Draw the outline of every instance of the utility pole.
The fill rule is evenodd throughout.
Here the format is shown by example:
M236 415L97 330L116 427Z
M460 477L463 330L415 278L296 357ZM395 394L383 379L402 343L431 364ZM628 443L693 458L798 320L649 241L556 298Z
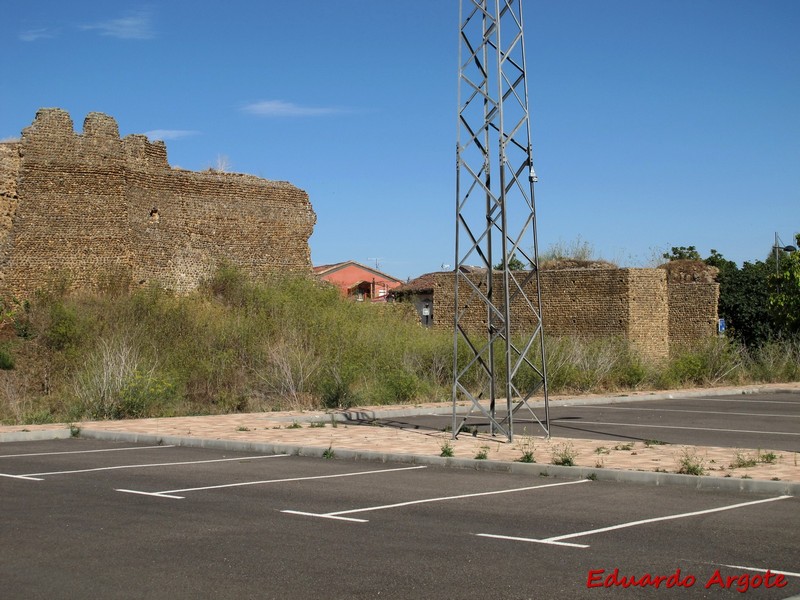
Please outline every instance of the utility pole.
M797 251L797 247L790 245L782 246L783 242L780 239L777 232L775 232L775 238L773 248L775 258L776 268L776 275L780 275L780 270L779 266L780 258L780 253L785 252L789 253Z
M533 166L521 0L460 0L460 14L456 206L454 331L453 438L457 437L469 417L477 412L485 418L493 435L502 435L512 442L515 413L524 406L549 437L549 411L534 191L537 179ZM529 404L534 394L543 392L542 419ZM527 265L526 271L510 271L509 262L514 255ZM470 409L466 415L458 413L459 402L466 401ZM498 410L498 400L505 399L505 410Z

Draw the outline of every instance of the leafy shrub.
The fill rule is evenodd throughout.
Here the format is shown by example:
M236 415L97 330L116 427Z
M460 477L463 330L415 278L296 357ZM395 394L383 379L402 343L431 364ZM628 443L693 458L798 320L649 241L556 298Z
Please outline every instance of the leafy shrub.
M177 386L175 382L166 377L137 369L121 388L119 392L119 397L112 411L112 418L140 418L159 415L159 408L173 403L177 395Z
M0 346L0 370L9 370L14 369L15 364L15 360L9 349L6 347Z
M45 332L44 338L46 343L51 349L59 351L64 350L76 344L80 341L81 333L78 321L78 316L75 308L67 305L60 301L56 301L50 305L49 315L50 319L50 323Z
M394 369L384 375L380 386L381 392L379 400L383 403L406 402L415 398L420 386L415 375L401 369Z

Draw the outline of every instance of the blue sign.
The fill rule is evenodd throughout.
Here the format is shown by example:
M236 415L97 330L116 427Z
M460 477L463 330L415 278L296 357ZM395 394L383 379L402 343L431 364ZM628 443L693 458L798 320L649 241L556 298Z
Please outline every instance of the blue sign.
M725 319L721 318L718 321L718 333L724 333L726 329L726 323Z

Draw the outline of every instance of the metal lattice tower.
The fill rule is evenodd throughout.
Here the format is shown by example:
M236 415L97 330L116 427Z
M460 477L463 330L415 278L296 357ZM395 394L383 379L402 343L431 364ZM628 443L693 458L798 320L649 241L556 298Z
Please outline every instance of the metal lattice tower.
M502 434L512 441L515 412L524 407L549 436L549 413L534 195L536 175L533 167L521 0L460 0L460 17L457 173L453 417L453 438L460 432L469 417L478 412L488 419L491 434ZM538 418L528 401L540 390L544 394L543 419ZM458 402L467 399L471 408L466 416L457 414ZM497 399L505 399L505 409L498 412ZM525 270L509 269L522 261ZM482 325L476 330L477 314Z

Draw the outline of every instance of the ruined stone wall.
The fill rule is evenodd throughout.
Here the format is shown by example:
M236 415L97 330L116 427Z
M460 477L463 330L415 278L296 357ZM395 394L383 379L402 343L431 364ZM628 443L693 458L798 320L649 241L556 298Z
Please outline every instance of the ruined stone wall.
M718 286L714 284L668 285L665 271L658 269L570 269L541 272L543 318L546 336L576 336L586 338L619 337L626 339L644 357L655 360L666 358L674 344L714 335L708 323L716 323ZM443 317L454 313L454 277L450 272L435 275L434 290L435 327L445 329L452 328L452 319ZM468 330L483 331L486 327L486 316L483 304L470 298L470 287L464 282L459 291L463 315L461 322ZM531 311L521 309L522 303L516 302L511 304L513 322L517 328L531 327L531 323L524 321ZM503 286L499 274L494 274L493 286L500 294ZM535 299L535 285L533 281L526 287L526 294ZM480 282L481 275L475 273L473 281Z
M15 142L0 143L0 249L4 246L11 231L13 217L16 213L18 198L18 181L20 162L19 144Z
M719 288L717 283L684 283L670 282L668 286L669 320L669 334L671 347L675 348L717 335Z
M126 277L139 285L153 280L178 291L191 290L222 261L237 265L255 277L277 272L312 270L308 242L316 219L306 193L287 182L268 181L253 176L210 172L199 173L170 168L163 142L150 142L145 136L131 135L121 140L115 120L97 112L86 117L82 134L76 134L70 116L60 109L42 109L17 144L2 144L0 155L0 212L11 212L10 218L0 222L0 269L2 293L26 296L51 282L54 277L67 277L73 288L94 287L104 277ZM17 205L10 201L16 191ZM16 169L17 177L6 176Z
M657 269L626 269L628 276L627 296L628 300L628 315L626 336L633 348L638 350L642 356L657 359L662 359L668 356L671 345L669 327L668 285L663 273Z
M70 115L58 109L38 112L35 122L23 131L19 146L21 156L18 181L18 202L9 234L0 254L5 290L19 296L27 296L53 278L68 275L75 287L88 286L98 271L120 269L128 261L127 214L124 198L125 168L117 126L113 119L96 113L87 116L83 136L75 135Z

